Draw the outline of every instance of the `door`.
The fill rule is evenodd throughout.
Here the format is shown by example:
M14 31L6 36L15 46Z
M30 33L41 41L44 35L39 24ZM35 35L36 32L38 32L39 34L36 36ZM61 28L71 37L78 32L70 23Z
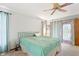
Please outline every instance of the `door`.
M71 39L72 33L72 28L71 23L64 23L63 26L63 42L65 43L72 44L72 37Z

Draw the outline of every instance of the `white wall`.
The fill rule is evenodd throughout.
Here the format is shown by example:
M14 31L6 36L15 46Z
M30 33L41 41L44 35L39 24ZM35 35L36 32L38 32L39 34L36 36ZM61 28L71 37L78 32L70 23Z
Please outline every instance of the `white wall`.
M16 13L12 13L14 14L10 15L9 24L9 49L11 49L15 47L15 41L19 40L18 39L17 31L18 32L40 32L41 28L41 20L37 18L28 16L24 16Z
M20 32L41 32L41 19L40 19L36 17L32 17L28 15L24 15L16 12L16 11L9 10L8 8L4 6L0 6L0 11L11 12L12 14L11 16L10 14L9 23L9 41L8 39L9 45L9 49L10 49L14 48L16 43L14 43L18 40L18 36L17 33Z

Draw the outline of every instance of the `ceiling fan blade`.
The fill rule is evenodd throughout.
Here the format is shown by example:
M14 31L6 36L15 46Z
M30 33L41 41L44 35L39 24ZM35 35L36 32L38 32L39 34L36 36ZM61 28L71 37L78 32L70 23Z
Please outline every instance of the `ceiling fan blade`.
M50 9L44 10L42 11L52 11L54 8Z
M54 11L50 14L53 15L56 10L55 8Z
M60 7L59 3L53 3L53 8L59 8Z
M66 12L66 10L62 9L58 9L59 11Z
M72 4L74 3L66 3L62 5L59 7L64 7Z

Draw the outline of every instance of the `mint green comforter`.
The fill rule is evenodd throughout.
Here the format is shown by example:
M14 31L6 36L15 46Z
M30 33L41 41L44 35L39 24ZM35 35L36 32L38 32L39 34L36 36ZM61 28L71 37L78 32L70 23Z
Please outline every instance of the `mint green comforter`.
M50 51L54 49L60 45L60 41L57 39L48 37L44 37L40 36L41 37L31 37L21 38L20 41L20 45L22 46L33 55L36 56L44 56L48 55Z

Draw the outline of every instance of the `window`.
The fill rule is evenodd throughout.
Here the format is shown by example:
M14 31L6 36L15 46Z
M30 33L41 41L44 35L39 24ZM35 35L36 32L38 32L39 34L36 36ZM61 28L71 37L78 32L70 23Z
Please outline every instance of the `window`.
M43 31L42 35L45 36L50 36L50 21L46 21L46 20L42 22L42 33Z

